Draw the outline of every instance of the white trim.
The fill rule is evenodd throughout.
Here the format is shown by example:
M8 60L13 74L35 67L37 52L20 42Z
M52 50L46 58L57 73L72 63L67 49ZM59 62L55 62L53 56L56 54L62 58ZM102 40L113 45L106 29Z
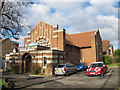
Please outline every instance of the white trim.
M29 41L31 40L26 40Z
M28 37L28 35L23 38L25 38L32 37L29 35Z
M52 60L47 60L47 63L52 63Z
M54 38L59 37L57 36L59 35L55 35L55 36L52 37Z
M64 31L64 29L58 29L60 30L53 31L53 33L60 32Z
M42 36L39 37L42 38Z
M55 55L57 56L49 55L44 55L44 57L49 58L57 58L59 56ZM35 56L36 59L37 58L42 58L42 56ZM33 57L34 59L34 56L32 56Z
M6 54L6 56L10 56L10 54Z
M46 36L43 36L44 39Z
M54 25L53 28L57 27L59 25Z
M15 63L21 63L23 61L21 60L15 60Z
M53 47L55 48L51 48L54 49L59 49L57 47Z
M42 60L38 60L37 63L42 63L43 61Z
M32 60L32 63L42 63L42 60Z

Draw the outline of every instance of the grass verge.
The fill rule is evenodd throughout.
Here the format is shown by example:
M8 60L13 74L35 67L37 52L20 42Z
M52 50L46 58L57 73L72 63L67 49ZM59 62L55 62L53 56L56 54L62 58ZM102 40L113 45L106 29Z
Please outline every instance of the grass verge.
M106 66L109 68L112 68L120 66L120 63L116 63L112 64Z

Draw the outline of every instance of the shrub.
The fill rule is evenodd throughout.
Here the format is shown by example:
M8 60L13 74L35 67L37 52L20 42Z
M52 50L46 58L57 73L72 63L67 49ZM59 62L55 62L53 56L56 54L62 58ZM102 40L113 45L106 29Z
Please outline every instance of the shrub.
M120 56L115 56L115 60L118 64L120 61Z
M39 74L41 72L41 68L39 67L37 67L35 71L35 74Z
M109 55L105 56L104 60L105 64L110 64L111 60L111 56L107 56Z
M42 68L41 71L41 73L45 73L45 68Z

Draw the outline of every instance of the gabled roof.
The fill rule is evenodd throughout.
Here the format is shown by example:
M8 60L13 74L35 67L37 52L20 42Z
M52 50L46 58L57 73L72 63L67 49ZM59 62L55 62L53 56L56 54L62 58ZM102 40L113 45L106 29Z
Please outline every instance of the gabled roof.
M1 39L0 42L2 42L10 38L4 38L6 39Z
M78 46L76 42L74 41L70 35L66 33L65 36L66 40L65 38L65 43L70 45L77 46Z
M109 45L109 40L102 40L102 46L103 52L106 52L108 48L108 47L110 44Z
M69 34L71 35L66 34L66 44L75 45L73 46L82 47L87 47L91 46L91 35L96 35L94 34L98 31L88 31L90 32L86 32L74 34Z

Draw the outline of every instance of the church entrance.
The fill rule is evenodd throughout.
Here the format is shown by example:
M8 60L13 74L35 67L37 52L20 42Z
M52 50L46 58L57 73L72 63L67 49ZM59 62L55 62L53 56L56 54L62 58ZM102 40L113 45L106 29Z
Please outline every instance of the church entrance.
M22 64L21 69L21 73L30 73L31 71L31 66L32 58L30 54L29 53L25 53L22 57Z

